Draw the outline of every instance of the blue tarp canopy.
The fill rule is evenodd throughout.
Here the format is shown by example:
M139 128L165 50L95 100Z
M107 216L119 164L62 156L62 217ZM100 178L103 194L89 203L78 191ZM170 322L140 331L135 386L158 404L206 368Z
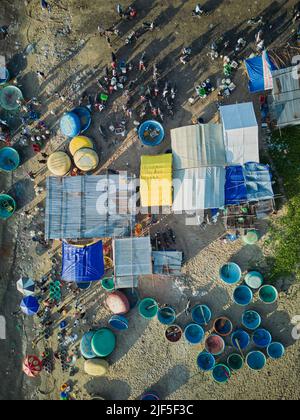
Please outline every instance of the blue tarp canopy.
M258 201L272 199L274 196L272 185L272 177L269 165L265 165L258 163L250 162L245 164L244 168L245 180L246 178L247 197L249 202L254 201Z
M247 70L249 78L249 89L251 93L260 92L267 90L271 90L273 87L272 71L276 70L277 68L273 63L270 58L266 51L260 56L256 56L252 58L245 60L245 63Z
M245 179L243 170L243 166L230 166L226 168L226 173L225 196L225 201L226 205L234 205L243 202L247 201L247 192Z
M274 196L272 185L272 178L269 167L270 166L252 162L248 162L243 166L231 166L226 168L225 199L225 205L238 205L247 202L251 202L272 199Z
M102 240L89 246L81 247L71 245L63 241L63 248L62 252L63 256L62 261L62 279L67 282L74 282L78 283L99 281L104 275L104 262Z

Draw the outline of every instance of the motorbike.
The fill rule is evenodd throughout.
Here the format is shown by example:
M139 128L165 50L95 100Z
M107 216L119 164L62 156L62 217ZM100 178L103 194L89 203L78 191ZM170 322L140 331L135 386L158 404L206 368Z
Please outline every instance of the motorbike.
M163 96L164 99L166 99L170 92L170 87L169 82L166 82L165 85L162 96Z
M192 17L201 18L203 16L209 16L210 13L202 7L199 4L192 12Z
M177 92L177 88L175 84L174 85L171 89L170 94L172 101L174 101L176 97Z
M159 77L159 74L158 69L156 64L154 64L153 69L153 78L154 82L158 82L157 81Z
M175 113L174 110L174 105L167 97L165 102L166 102L167 109L170 117L173 118Z
M107 138L107 136L104 128L100 123L98 130L99 128L99 131L104 140L108 139Z
M127 37L125 40L125 45L129 45L133 43L135 41L136 37L136 32L134 31L132 31Z
M159 96L160 89L159 88L158 83L156 83L154 87L154 96L157 97Z
M162 122L164 121L164 116L162 111L161 108L158 108L157 111L157 113Z
M147 31L153 31L154 29L154 22L143 22L143 28Z
M258 17L249 19L247 22L248 25L255 26L263 26L265 23L262 16L260 16Z

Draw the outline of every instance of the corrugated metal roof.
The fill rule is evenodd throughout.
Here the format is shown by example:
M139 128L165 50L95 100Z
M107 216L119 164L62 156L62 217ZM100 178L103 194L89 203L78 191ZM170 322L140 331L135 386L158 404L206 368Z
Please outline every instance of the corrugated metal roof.
M136 276L152 274L152 251L150 237L142 237L140 238L117 239L113 241L113 247L114 263L115 277L119 279L125 277L127 282L129 276L132 280Z
M155 251L152 253L154 261L154 274L158 274L175 275L181 274L182 260L183 256L182 252L174 251Z
M269 97L269 101L271 117L272 119L277 121L277 126L281 128L291 125L296 125L300 124L300 78L297 71L297 67L291 67L279 70L272 72L273 78L273 95Z
M171 130L172 147L173 157L173 165L175 170L182 169L190 169L205 166L225 166L226 162L225 147L223 137L223 130L221 124L207 124L203 125L194 125Z
M136 206L136 186L132 178L128 178L125 173L118 175L91 176L75 177L49 177L47 180L47 190L45 230L45 234L48 239L73 239L90 238L121 237L130 235L130 231L135 222Z
M193 211L205 209L220 208L225 205L225 168L221 167L209 167L207 168L198 168L176 171L174 174L174 199L173 208L174 212Z
M172 196L172 154L163 154L165 155L147 156L141 156L140 190L141 202L142 207L151 207L172 206L173 197Z

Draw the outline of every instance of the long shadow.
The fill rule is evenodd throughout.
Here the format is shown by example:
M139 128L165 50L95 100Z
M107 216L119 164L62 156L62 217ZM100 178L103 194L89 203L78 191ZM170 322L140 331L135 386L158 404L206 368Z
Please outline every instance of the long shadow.
M86 391L92 398L101 397L107 400L114 400L123 401L128 400L131 394L131 390L130 386L126 382L118 380L110 380L106 378L94 378L88 382L85 386Z
M25 178L18 181L14 184L12 186L8 192L8 194L13 196L15 198L18 210L19 210L27 206L35 197L35 193L33 187L32 181L29 179L25 179Z
M265 328L269 329L272 335L273 341L277 341L281 342L285 347L289 347L295 344L297 342L293 339L292 332L294 328L296 326L292 324L290 315L284 311L275 311L268 317L264 319L263 324Z
M224 1L225 0L207 0L203 5L204 9L208 12L211 13L215 11L215 10L219 8Z
M68 62L72 60L74 58L84 49L86 45L89 41L89 39L87 40L85 40L85 42L78 46L78 47L72 54L68 55L68 57L61 61L55 66L48 71L49 76L44 84L44 88L45 87L50 83L55 80L56 76L56 71L61 68Z
M132 348L134 345L142 336L147 328L149 321L146 320L137 315L137 310L135 307L130 313L127 317L129 321L129 328L128 333L118 333L117 338L118 345L114 352L108 359L110 364L114 364L121 360Z
M186 366L182 365L178 365L171 368L158 382L154 384L149 387L144 391L152 391L158 394L161 400L165 400L188 382L190 378L190 373ZM138 399L142 398L140 396Z
M24 58L24 53L17 53L8 61L7 66L8 69L12 78L17 76L23 72L27 67L27 60L26 55Z

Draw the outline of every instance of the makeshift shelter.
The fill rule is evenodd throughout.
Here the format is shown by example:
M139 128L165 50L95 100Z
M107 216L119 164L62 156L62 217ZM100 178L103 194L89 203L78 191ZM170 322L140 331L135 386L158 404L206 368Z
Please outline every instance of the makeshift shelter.
M253 105L253 103L243 103L234 105L220 106L220 113L223 125L224 132L225 146L227 157L227 164L238 164L242 165L247 162L251 161L255 162L259 162L259 134L258 125Z
M267 51L264 51L261 55L250 58L244 61L245 63L249 79L249 91L252 93L261 92L273 89L273 83L272 72L278 68L273 63Z
M278 128L283 128L289 126L300 124L300 89L298 67L296 66L279 70L273 71L273 90L272 95L269 96L268 100L271 119L272 119Z
M22 278L18 280L17 285L17 290L25 296L30 296L34 295L35 291L35 283L32 279L28 278Z
M45 226L45 236L49 239L80 239L118 237L123 237L129 235L135 223L136 205L136 184L134 178L128 178L124 172L119 175L85 176L59 178L50 176L47 180L47 192Z
M242 166L226 167L225 199L225 205L237 205L248 202L253 202L273 199L274 195L272 185L272 178L269 166L252 162L250 162Z
M151 207L172 206L173 199L172 196L172 154L163 154L165 155L151 156L141 156L140 190L141 203L142 207Z
M62 245L62 280L69 282L74 282L78 283L99 281L104 276L104 265L103 246L101 241L85 246L77 246L69 244L64 241Z
M250 202L255 201L259 201L273 199L274 195L272 184L272 177L269 165L265 165L253 162L248 162L250 163L245 164L244 169L246 183L247 193L247 200Z
M181 274L181 271L183 255L182 252L174 251L155 251L152 253L153 259L153 267L154 274L177 275Z
M244 172L242 166L230 166L226 168L226 173L225 196L225 201L226 205L233 205L248 201L247 200L247 193L245 177Z
M224 166L226 165L226 156L223 135L222 125L218 124L213 124L199 125L199 124L171 130L171 135L174 170L198 168L199 167Z
M256 211L256 205L254 204L245 203L240 205L229 205L225 207L224 214L224 224L227 230L248 230L255 229L255 223L257 218Z
M174 212L191 211L195 211L203 209L209 209L220 208L224 206L225 200L224 188L225 184L225 168L221 167L205 167L201 168L198 168L176 171L174 175L174 197L173 208Z
M137 287L139 276L152 274L152 263L151 244L150 237L139 237L141 238L118 239L113 241L114 270L115 280L115 289L133 287Z
M176 212L189 211L194 211L213 208L218 208L224 206L224 196L225 174L226 157L222 126L219 124L209 124L205 125L197 125L179 128L171 131L174 173L174 196L173 209Z

